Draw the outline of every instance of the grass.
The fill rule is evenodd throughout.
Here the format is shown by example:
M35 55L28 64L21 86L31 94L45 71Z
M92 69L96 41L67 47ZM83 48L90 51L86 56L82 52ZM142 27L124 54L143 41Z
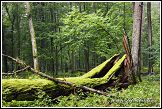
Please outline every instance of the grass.
M125 90L123 89L119 91L113 89L110 91L107 92L114 96L106 96L100 95L93 93L84 93L82 92L78 94L71 94L68 96L61 96L55 99L54 100L49 98L44 92L40 92L39 97L39 99L32 101L17 101L13 100L10 102L8 102L2 101L2 106L5 107L160 107L160 74L156 74L152 75L144 76L142 78L143 81L133 86L130 86L126 89Z

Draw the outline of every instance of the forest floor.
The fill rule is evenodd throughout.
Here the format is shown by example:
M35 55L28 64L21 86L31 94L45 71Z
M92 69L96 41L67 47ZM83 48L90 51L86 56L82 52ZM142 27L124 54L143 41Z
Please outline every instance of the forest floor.
M34 101L17 101L13 100L10 102L8 102L2 101L2 106L5 107L160 107L160 73L156 73L152 75L142 76L142 82L139 83L133 86L129 86L127 89L123 89L119 91L114 88L114 89L107 90L107 93L109 93L114 96L108 96L100 95L93 93L84 93L82 92L78 94L71 94L68 96L61 96L53 100L44 94L46 93L40 92L40 94L39 99L38 99Z

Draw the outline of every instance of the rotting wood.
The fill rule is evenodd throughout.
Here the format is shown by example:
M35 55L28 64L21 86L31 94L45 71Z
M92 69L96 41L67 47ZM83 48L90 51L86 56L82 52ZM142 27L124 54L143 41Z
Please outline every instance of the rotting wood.
M34 73L46 78L50 80L55 82L56 83L64 84L69 86L79 88L84 90L88 90L92 92L104 95L108 95L104 92L102 92L98 90L95 90L95 89L84 86L77 86L73 83L66 81L61 80L48 76L50 75L46 75L46 74L41 72L34 69L28 65L25 65L27 64L22 61L23 60L16 59L10 56L2 54L4 56L5 56L10 59L14 61L19 64L24 65L22 66L28 67L29 70Z
M115 73L116 72L120 69L123 64L121 63L123 63L125 59L125 55L120 59L118 60L120 61L115 62L116 60L115 58L114 61L115 65L109 70L108 70L106 75L105 73L105 76L98 78L85 78L84 76L82 77L83 76L78 77L62 78L53 78L48 75L45 74L41 72L35 70L29 66L30 67L28 69L34 73L35 73L50 80L54 81L54 85L55 84L59 86L57 86L56 87L60 86L59 87L60 90L62 90L61 92L58 93L62 94L62 92L66 93L67 86L70 86L71 90L75 89L80 89L104 95L108 95L107 93L99 90L94 89L94 87L99 86L106 83L110 81L112 77ZM13 89L18 86L22 85L23 81L24 80L20 81L20 79L16 79L18 80L12 80L12 81L10 84L9 81L6 81L7 82L6 86L7 85L11 84L10 85L12 88ZM17 63L18 63L24 66L24 67L27 66L24 62L18 59L16 59L14 58L3 54L3 56L5 56L9 58ZM17 85L17 86L14 87L14 84L12 87L12 83L14 83L14 81L19 81ZM18 97L13 98L11 99L14 99L19 98L19 99L22 97L19 97L21 95L20 91L18 96L17 94ZM59 90L58 90L57 90L54 91L57 95ZM26 91L28 92L23 92L22 94L25 93L32 93L29 91L30 92ZM61 84L64 85L65 85L65 87L63 86L62 88ZM5 84L5 81L4 79L3 84ZM23 89L21 89L19 86L19 90L20 88L22 92ZM70 90L67 90L68 93ZM38 90L36 89L38 88L34 89L34 90ZM105 67L100 68L102 69ZM8 86L7 86L8 88L10 87ZM28 89L25 88L25 89L28 90ZM6 87L5 85L3 86ZM109 60L108 62L110 62ZM107 65L106 63L105 65ZM102 71L101 69L100 71ZM15 90L17 90L16 88ZM64 92L63 90L65 90ZM13 93L15 93L14 91Z

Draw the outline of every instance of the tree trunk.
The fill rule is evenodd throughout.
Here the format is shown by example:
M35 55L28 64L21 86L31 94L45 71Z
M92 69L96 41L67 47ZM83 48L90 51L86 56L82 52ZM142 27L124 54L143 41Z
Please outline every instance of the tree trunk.
M20 5L16 4L16 27L17 33L16 31L17 35L17 40L18 38L17 47L17 57L20 58L20 46L21 48L20 43L21 43L20 40L21 42L20 35L20 17L19 13L20 15L19 10L19 6ZM21 69L20 68L20 66L17 66L17 70Z
M137 75L139 79L140 82L142 82L141 75L140 77L141 71L141 45L142 41L141 43L142 35L142 26L143 20L142 22L143 18L143 3L142 1L141 8L141 18L140 27L140 31L139 44L139 48L138 57L139 55L138 60L138 72L137 70L138 74L137 72L138 75Z
M4 4L6 11L8 15L9 19L11 23L11 46L12 44L11 51L11 56L14 57L14 25L15 19L15 15L13 14L10 15L9 10L7 6L7 4ZM15 70L14 69L14 65L12 61L11 63L11 71ZM11 16L12 16L12 17L11 18Z
M79 49L78 53L79 51L78 56L79 54L78 59L78 68L79 70L82 69L81 64L81 48L80 50L81 47L79 45Z
M81 14L82 10L81 5L82 7L81 2L79 2L79 11Z
M86 41L85 43L84 54L85 55L84 58L85 56L84 64L85 62L84 66L85 65L86 72L89 71L89 46Z
M96 12L96 3L94 2L92 2L93 8L93 12L97 13Z
M2 91L3 93L3 100L8 101L10 101L14 99L19 100L35 100L33 99L37 98L37 92L41 90L46 92L49 96L53 98L57 97L61 95L66 95L71 93L75 91L77 87L79 87L83 89L91 89L87 87L90 87L96 89L105 89L110 86L117 81L122 84L124 81L128 81L125 79L123 82L124 73L122 69L124 67L124 63L123 63L126 57L126 55L125 55L120 59L118 61L119 55L114 55L114 56L107 60L90 71L82 76L78 77L60 78L55 79L50 77L47 75L41 72L38 72L34 70L31 68L29 68L32 72L37 74L50 80L40 79L33 80L31 79L5 79L2 81L3 87ZM117 78L119 79L114 79ZM53 81L48 81L51 80Z
M34 69L39 71L38 57L37 54L37 48L35 36L35 33L32 20L32 15L30 11L30 6L29 2L26 2L26 6L28 15L29 22L29 26L31 37L32 47L33 59L34 65Z
M138 62L139 58L139 54L140 44L141 31L142 15L142 7L143 3L141 2L135 2L134 7L134 13L133 18L134 16L133 25L133 29L132 38L133 36L132 41L132 51L131 55L132 53L133 65L133 71L136 76L140 77L140 72L138 72L139 64L139 60Z
M51 70L49 71L53 72L53 76L54 76L55 66L54 53L54 46L53 39L54 41L53 37L50 38L51 46L50 44L51 48L51 61L50 59L51 63L50 61L51 66ZM51 23L54 23L54 15L55 3L54 3L50 9L51 21ZM50 31L53 31L53 27L52 30Z
M152 52L151 48L152 44L152 28L151 15L151 2L147 2L147 14L148 28L148 43L149 51L149 55L148 59L149 57L148 62L148 73L150 74L151 73L153 69L152 68L152 58L151 60L152 57L151 52Z
M41 22L45 22L46 21L45 17L45 13L43 8L45 7L45 3L43 2L42 2L40 4L42 8L39 10L40 14L39 17L41 18ZM46 63L47 63L45 59L44 58L40 58L42 59L39 59L40 65L40 70L43 72L47 72L48 71L48 67L46 70ZM41 43L40 47L41 45L41 50L43 50L44 51L46 47L46 41L44 37L46 36L40 36L42 37L40 41L41 41L40 45Z
M50 62L51 66L51 72L54 72L55 71L55 67L53 53L54 55L53 50L53 38L54 37L50 38L51 46L50 44L51 48L51 57L50 61L52 62ZM54 74L53 75L54 77Z
M59 67L59 62L58 57L59 59L58 52L58 47L60 46L56 45L55 48L55 73L57 76ZM57 24L58 20L58 15L57 17L58 13L57 10L55 14L54 13L55 18L54 16L54 21L55 25L54 30L55 34L57 32L57 28L58 28L56 24ZM54 4L55 8L57 4ZM56 10L56 8L54 9Z
M12 30L11 35L12 35L11 38L12 36L11 41L11 46L12 44L11 51L11 56L14 57L14 24L13 23L15 22L13 22L11 28L11 32ZM15 63L11 62L11 71L15 70L14 69L14 64Z
M71 60L70 64L71 70L71 72L75 72L75 59L74 50L72 50L71 53L71 59L69 60Z
M2 45L3 49L2 47L2 51L5 55L6 54L6 50L5 39L5 26L3 26L2 33L2 43L3 41ZM8 72L8 68L7 59L6 57L3 57L3 64L5 66L1 68L4 68L2 72L8 73L6 72Z
M144 23L145 25L144 20L145 16L144 9L144 4L143 4L142 17L142 25L141 34L141 38L140 42L141 46L140 49L142 49L143 42L142 44L143 41L144 35L144 25L145 27ZM143 59L143 55L141 51L140 61L141 67L142 68L144 63ZM140 69L140 71L141 71L141 70Z
M56 65L55 69L55 73L57 76L58 72L59 63L58 60L58 51L57 53L58 49L58 46L56 44L55 51L55 67Z

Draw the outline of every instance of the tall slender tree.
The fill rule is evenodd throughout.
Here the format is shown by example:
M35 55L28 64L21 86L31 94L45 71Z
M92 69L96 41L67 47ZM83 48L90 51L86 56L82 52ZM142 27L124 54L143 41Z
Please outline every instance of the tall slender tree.
M2 43L3 41L2 46L3 47L2 52L4 54L6 54L6 50L5 37L5 25L1 25L3 26L2 33ZM6 57L3 57L3 67L4 65L3 69L4 67L4 72L7 73L8 72L8 68L7 59Z
M138 76L140 81L141 81L140 74L139 70L138 72L139 66L139 58L140 42L141 32L141 28L142 24L141 26L142 20L142 7L143 3L141 2L135 2L134 7L133 23L133 29L132 38L133 36L132 41L132 49L131 53L132 51L133 66L133 73L137 76ZM134 81L135 83L137 82L135 81Z
M15 11L16 16L16 20L15 18L16 21L15 23L16 31L17 38L18 40L17 45L16 49L17 47L17 57L21 58L20 57L20 51L21 47L20 42L21 44L20 40L21 42L20 33L21 35L20 28L20 18L21 20L20 16L20 12L19 14L20 9L18 8L20 8L18 3L14 5L16 6L16 13ZM17 66L18 71L20 68L20 66Z
M50 52L51 54L51 61L50 59L51 63L50 61L51 67L51 72L53 72L53 76L54 76L55 66L54 55L53 57L54 53L54 45L53 40L54 40L52 36L50 39L51 46L50 44L51 48ZM51 4L50 8L51 22L52 24L54 22L54 18L55 16L54 15L55 3L53 4ZM53 28L50 30L53 31Z
M36 42L35 33L33 25L32 16L30 9L30 5L29 2L26 2L26 9L28 16L29 22L29 26L31 37L32 47L33 59L34 65L34 69L39 71L38 57L37 52L37 47Z
M143 3L142 1L141 8L141 14L140 12L141 16L140 27L140 31L139 44L139 49L138 56L139 54L138 61L138 77L140 82L142 82L141 75L140 76L141 72L141 47L142 41L141 43L142 35L142 26L143 20L142 22L143 18Z
M151 52L152 50L151 51L152 43L152 27L151 14L151 2L147 2L147 17L148 31L148 46L149 50L148 63L148 73L151 74L149 73L153 72L152 61L151 57L152 58Z
M11 23L11 46L12 44L11 49L11 56L14 57L14 30L15 16L16 18L14 11L15 11L13 7L14 7L14 4L12 3L11 13L10 15L10 11L7 4L8 3L4 3L4 6L8 15L9 19ZM14 68L14 64L15 63L11 62L11 69L13 72Z

